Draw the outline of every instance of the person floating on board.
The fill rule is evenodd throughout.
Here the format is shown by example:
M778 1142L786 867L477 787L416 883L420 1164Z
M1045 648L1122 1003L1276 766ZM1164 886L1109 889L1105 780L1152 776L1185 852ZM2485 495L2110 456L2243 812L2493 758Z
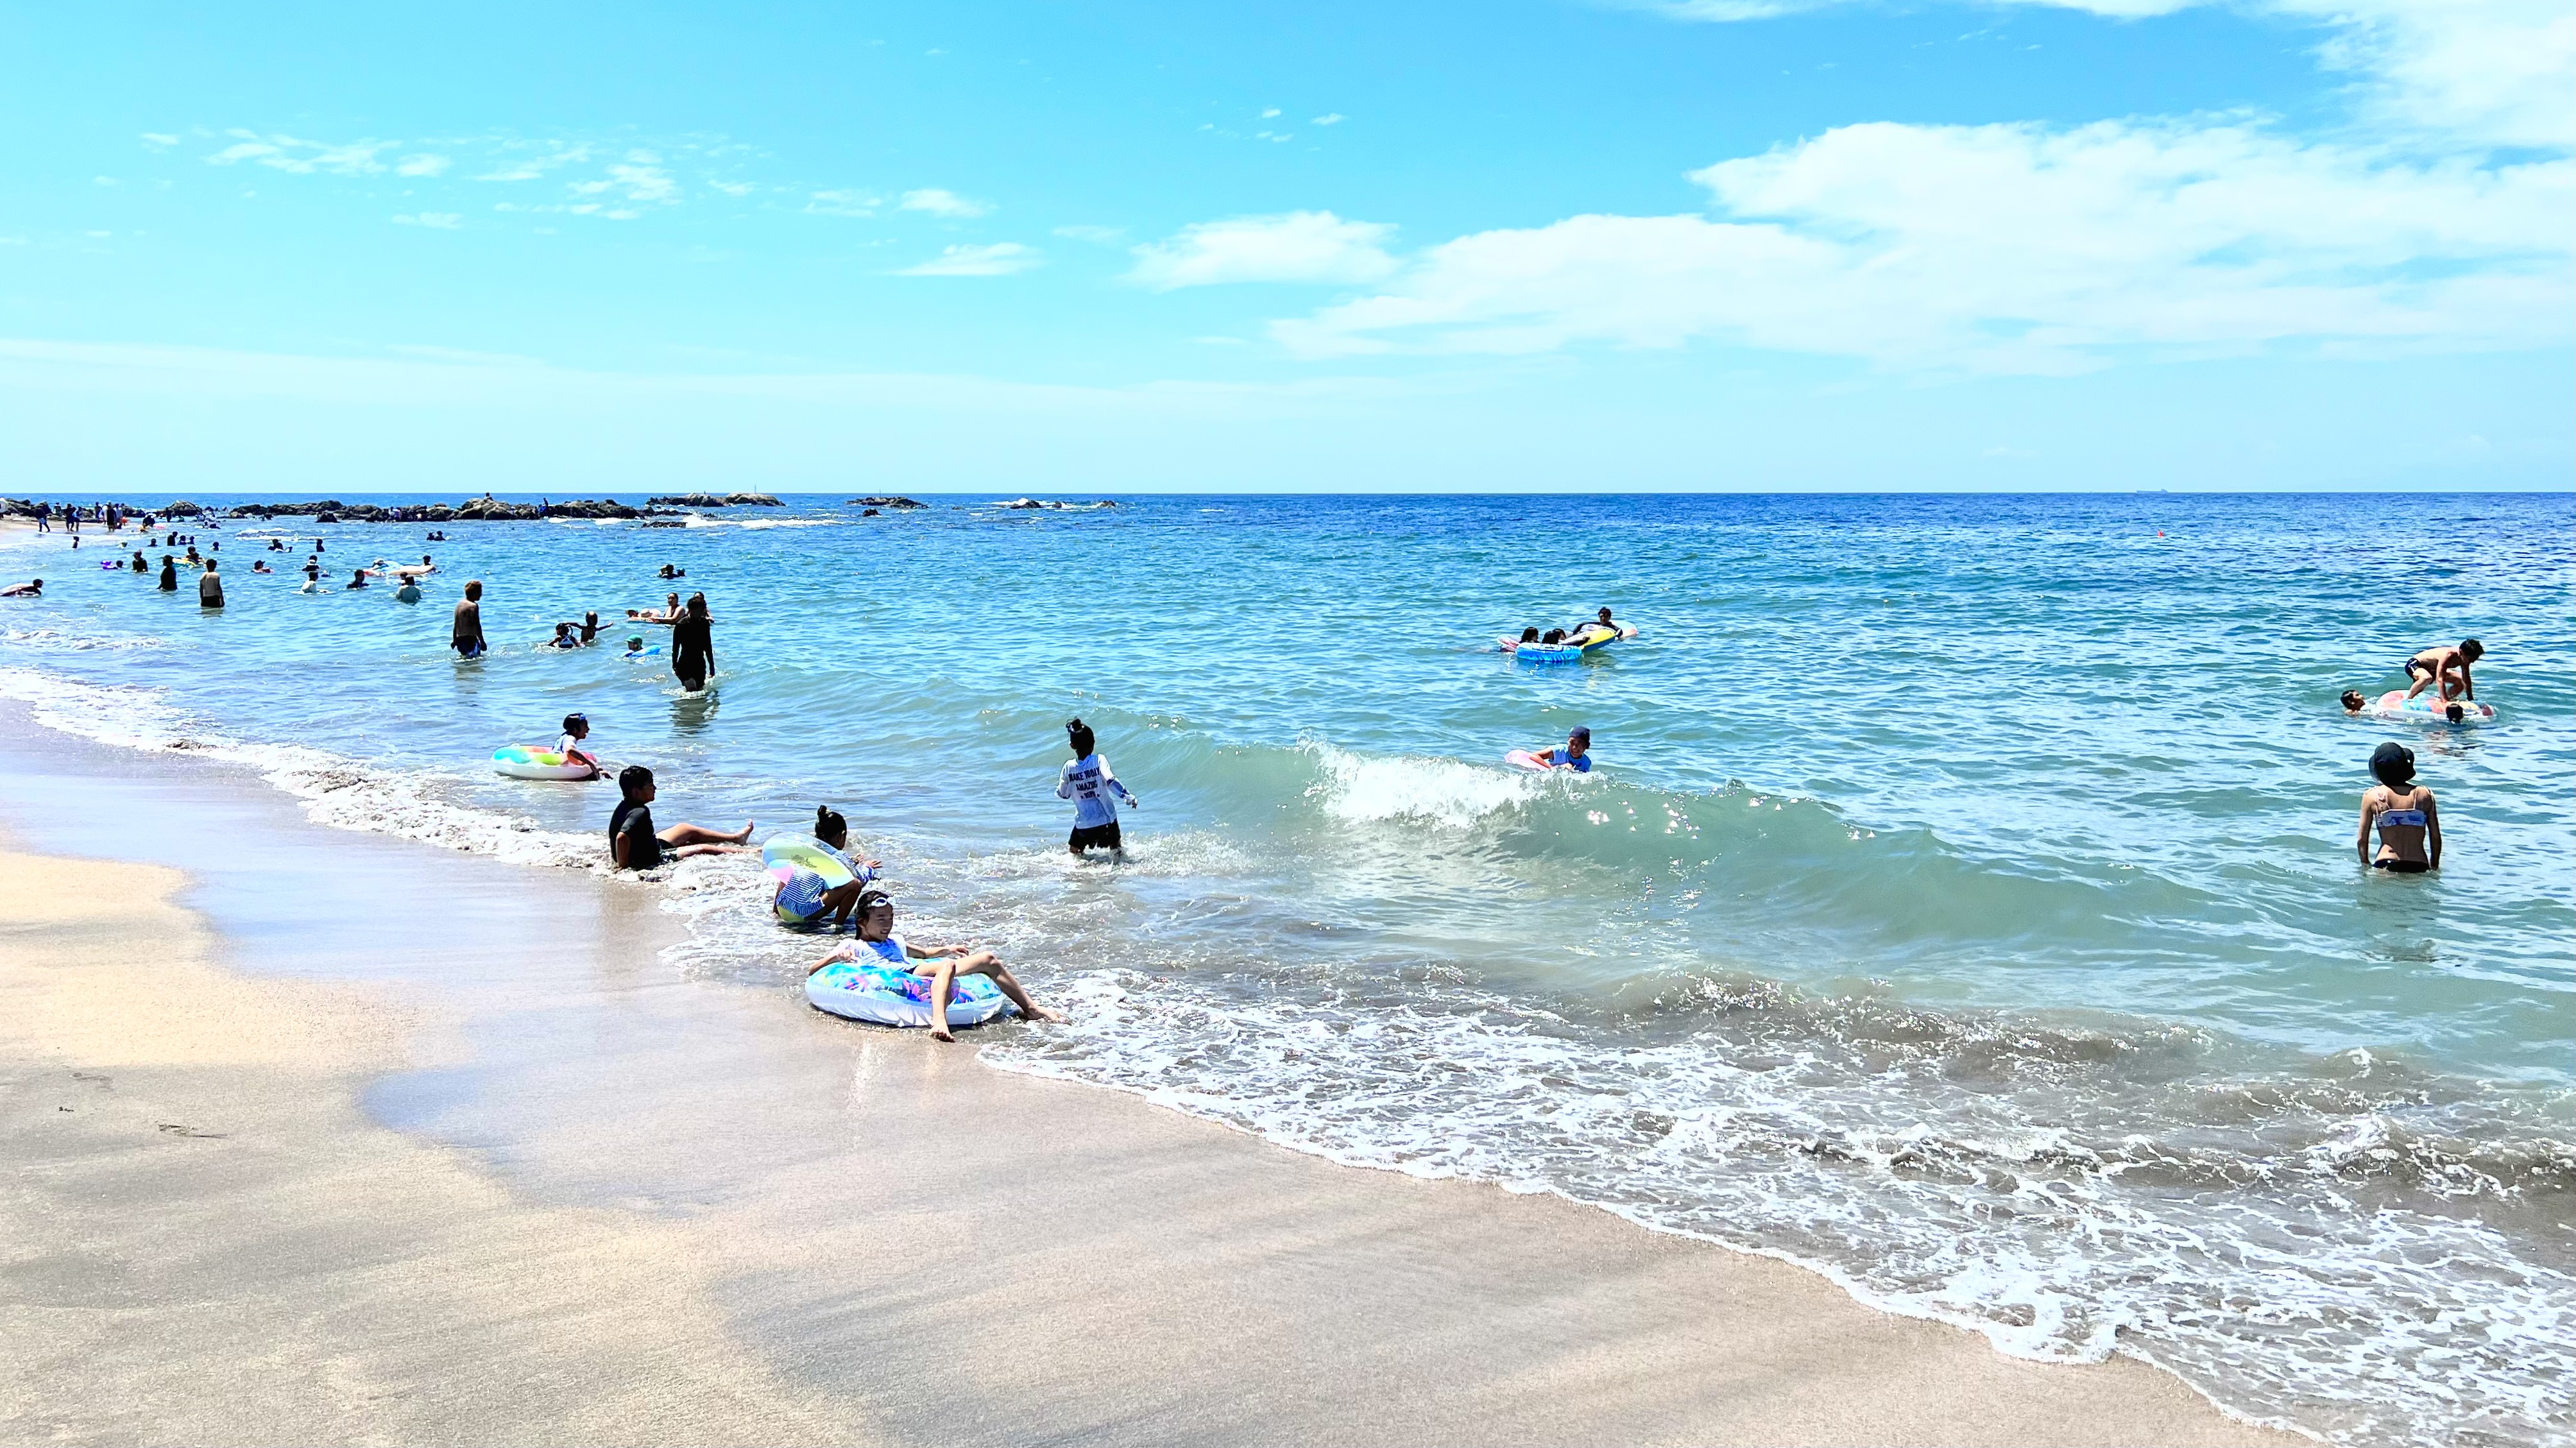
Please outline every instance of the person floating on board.
M0 588L0 597L19 597L40 598L44 580L36 578L27 583Z
M1074 801L1077 813L1068 841L1069 851L1077 857L1094 848L1106 849L1123 859L1123 846L1116 804L1121 800L1131 809L1140 807L1140 800L1116 778L1107 761L1097 753L1094 732L1078 716L1065 724L1074 757L1061 769L1057 797Z
M684 822L656 831L648 807L657 796L652 770L642 765L628 765L618 776L622 799L613 812L609 830L613 862L618 869L646 870L670 860L705 854L751 853L747 841L755 825L748 821L740 831L724 832Z
M2435 798L2432 790L2413 782L2416 767L2413 752L2393 742L2379 744L2368 765L2378 783L2363 795L2355 849L2363 864L2394 873L2423 873L2440 868L2443 841ZM2378 849L2372 851L2371 836L2375 826L2379 836Z
M2406 697L2411 699L2428 687L2439 686L2441 700L2475 700L2474 685L2470 672L2471 665L2483 657L2483 646L2477 638L2467 638L2456 647L2432 646L2418 652L2406 662L2405 669L2412 683Z
M1567 769L1587 773L1592 769L1593 761L1588 752L1592 732L1585 726L1577 726L1570 733L1566 744L1561 747L1530 752L1530 758L1541 766L1551 769Z
M893 935L894 913L890 895L880 887L868 886L859 897L857 939L838 948L808 970L809 977L831 965L849 960L931 977L929 1034L936 1040L955 1040L945 1018L957 975L987 975L1026 1019L1059 1022L1067 1019L1062 1014L1037 1005L993 952L973 950L963 945L927 946Z

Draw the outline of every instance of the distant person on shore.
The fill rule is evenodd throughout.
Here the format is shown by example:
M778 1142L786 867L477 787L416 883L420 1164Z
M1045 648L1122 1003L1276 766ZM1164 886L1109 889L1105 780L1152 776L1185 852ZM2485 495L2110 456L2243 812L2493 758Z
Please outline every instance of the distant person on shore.
M2405 668L2411 682L2406 698L2411 699L2428 687L2439 686L2441 700L2475 700L2474 687L2470 667L2483 656L2483 646L2477 638L2467 638L2456 647L2433 646L2420 651L2407 660Z
M178 588L176 560L173 555L165 553L161 562L158 580L158 590L176 592Z
M198 586L200 608L221 609L225 607L224 592L217 561L210 557L205 560Z
M482 657L488 650L480 619L479 604L483 592L480 580L471 580L465 585L463 597L455 607L452 627L451 646L462 659L470 660Z
M2368 765L2378 783L2363 795L2355 850L2364 865L2397 873L2421 873L2439 869L2443 843L2434 794L2430 789L2413 782L2416 768L2413 752L2391 741L2377 746ZM2375 854L2370 840L2375 827L2380 841Z
M564 717L557 751L569 761L588 765L591 770L590 778L598 778L605 772L598 759L582 747L591 729L585 713L575 712Z
M617 869L651 870L666 860L705 854L749 853L746 843L755 825L748 821L740 831L727 833L684 822L656 831L648 808L657 796L652 770L642 765L628 765L618 776L622 800L613 812L609 828L612 856Z
M1121 800L1131 809L1140 807L1141 801L1115 776L1106 760L1097 753L1094 731L1077 716L1065 724L1074 758L1061 768L1057 797L1074 801L1077 814L1068 841L1069 852L1079 857L1092 848L1105 849L1123 859L1123 845L1116 807Z
M43 534L53 532L50 520L51 509L49 504L39 502L36 509L37 532Z
M703 593L693 593L688 600L685 614L674 624L671 643L673 672L686 691L693 693L704 690L713 667L710 612Z
M850 852L845 817L826 806L818 806L812 836L854 876L851 881L826 889L822 876L809 868L792 868L773 894L773 909L783 916L810 924L828 917L832 929L848 924L862 892L876 880L882 861L858 858Z
M886 966L915 975L929 975L931 1018L928 1029L933 1040L954 1041L946 1016L957 975L987 975L1027 1020L1061 1022L1064 1015L1037 1005L992 951L974 951L965 945L927 946L893 935L894 913L889 893L872 885L863 891L859 902L857 939L840 947L809 969L809 976L833 964L847 961Z
M26 583L0 588L0 598L40 598L44 580L40 578L36 578Z
M1566 769L1587 773L1593 768L1593 761L1588 752L1592 734L1587 726L1578 726L1570 731L1566 744L1562 747L1530 751L1530 758L1549 769Z

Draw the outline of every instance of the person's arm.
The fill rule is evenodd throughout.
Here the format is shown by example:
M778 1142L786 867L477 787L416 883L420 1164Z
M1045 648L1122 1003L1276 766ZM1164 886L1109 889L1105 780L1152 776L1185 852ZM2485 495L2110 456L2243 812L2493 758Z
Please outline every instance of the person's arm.
M2465 700L2474 701L2475 695L2470 663L2464 658L2460 666L2459 673Z
M1104 756L1100 760L1103 779L1107 788L1113 792L1130 808L1140 807L1140 803L1124 784L1116 778Z
M615 866L620 869L628 868L630 830L621 828L612 839L612 855Z
M845 942L809 969L808 977L833 964L856 959L855 948L852 944Z
M2422 806L2426 817L2428 868L2438 870L2441 864L2442 840L2437 804L2431 791L2427 790L2422 794Z
M1056 793L1060 799L1072 799L1071 775L1079 760L1064 765L1060 771L1059 784Z
M2371 860L2369 844L2372 824L2378 812L2377 793L2373 791L2365 794L2361 807L2360 824L2356 839L2356 851L2361 863L2368 865Z

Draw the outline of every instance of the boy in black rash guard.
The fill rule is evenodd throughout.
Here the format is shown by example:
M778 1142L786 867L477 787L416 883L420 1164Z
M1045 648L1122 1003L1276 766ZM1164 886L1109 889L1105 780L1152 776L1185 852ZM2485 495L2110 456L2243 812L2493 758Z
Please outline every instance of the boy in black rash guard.
M747 841L755 825L748 821L740 831L727 833L684 822L656 832L648 807L657 795L652 772L642 765L629 765L618 774L622 800L614 810L609 828L613 863L619 869L651 870L666 860L702 854L750 853Z

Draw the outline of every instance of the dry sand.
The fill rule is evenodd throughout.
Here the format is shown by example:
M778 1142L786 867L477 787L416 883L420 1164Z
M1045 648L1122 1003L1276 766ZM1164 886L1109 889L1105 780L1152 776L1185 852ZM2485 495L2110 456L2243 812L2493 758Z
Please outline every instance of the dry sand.
M617 1112L565 1087L501 1150L473 1153L381 1125L361 1104L371 1083L421 1066L454 1035L437 991L257 978L226 970L204 921L171 903L187 877L161 868L0 854L0 1255L0 1440L12 1442L541 1442L2154 1443L2299 1442L2231 1423L2173 1378L2135 1362L2056 1368L2003 1359L1973 1334L1869 1311L1807 1271L1663 1235L1555 1199L1342 1168L1114 1094L992 1071L959 1048L801 1013L780 993L573 971L560 1003L645 1041L576 1065L638 1105ZM689 1190L635 1205L565 1205L561 1181L697 1174ZM793 1113L795 1149L736 1147ZM529 950L546 937L530 885Z

